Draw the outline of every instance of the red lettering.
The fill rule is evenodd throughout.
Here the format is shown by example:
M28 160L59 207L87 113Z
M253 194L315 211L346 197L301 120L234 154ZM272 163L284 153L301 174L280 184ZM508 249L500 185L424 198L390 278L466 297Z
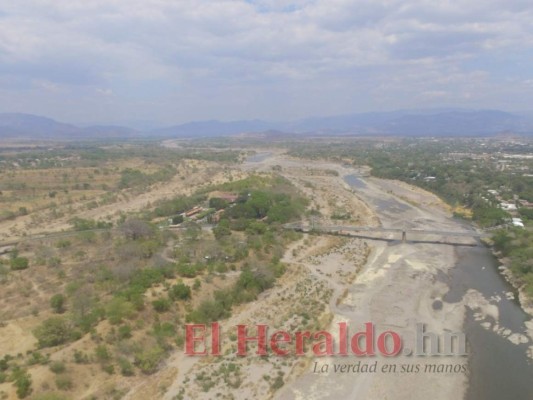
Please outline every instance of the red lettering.
M186 342L185 350L185 354L190 356L195 355L207 355L207 349L205 345L205 332L206 326L203 324L186 324L186 331L185 344ZM200 352L196 352L196 342L202 342L204 345L204 350ZM195 336L195 330L201 329L202 336Z
M374 327L372 323L368 322L369 323L365 323L366 330L361 332L356 333L351 340L351 347L352 353L358 356L371 356L375 355L373 340L374 336ZM365 340L365 347L363 350L360 346L361 339Z
M330 332L324 331L318 331L313 335L313 339L317 341L319 337L324 337L324 341L321 341L313 345L313 351L316 356L320 356L333 355L333 338Z
M310 339L311 335L312 334L308 331L300 332L302 331L297 331L295 335L296 335L296 351L295 355L300 356L306 355L305 354L305 350L304 339Z
M291 336L288 332L282 331L276 331L271 337L270 342L270 346L273 352L278 355L283 356L285 356L289 354L289 350L280 348L278 345L279 342L284 343L290 343L292 340Z
M346 356L347 354L347 326L346 322L340 322L342 323L338 323L339 327L339 355Z
M402 348L402 342L400 336L396 332L390 331L385 331L379 335L377 345L379 351L382 355L390 357L395 356L399 354ZM386 342L387 336L390 336L393 342L392 350L389 352L387 348L387 344Z
M266 341L267 325L257 325L257 336L253 337L247 337L247 325L237 325L238 331L238 348L237 355L242 356L247 356L247 341L257 341L258 347L256 354L259 355L267 355L266 346Z
M220 330L219 323L215 322L211 324L211 350L212 348L211 354L216 356L220 356Z

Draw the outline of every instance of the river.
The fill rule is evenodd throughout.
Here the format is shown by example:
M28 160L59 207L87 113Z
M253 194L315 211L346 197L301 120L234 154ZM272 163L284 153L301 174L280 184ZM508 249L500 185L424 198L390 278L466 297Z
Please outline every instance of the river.
M439 274L439 279L448 285L449 291L441 299L448 303L460 303L470 289L477 291L493 306L498 307L498 322L490 317L480 318L479 313L467 306L467 311L465 315L464 328L469 347L469 378L465 400L498 400L502 399L525 400L533 400L533 364L526 354L531 343L515 344L493 330L496 323L498 332L508 330L514 333L524 334L527 329L525 322L532 319L521 307L517 299L517 292L506 280L498 270L499 263L488 247L481 244L477 247L467 247L459 246L455 247L456 265L446 274ZM397 214L413 206L388 199L387 200L366 196L380 214ZM355 175L347 175L344 180L359 193L365 194L368 184L361 178ZM456 220L457 224L466 229L472 229L463 222ZM489 323L491 330L483 327L483 322L486 327ZM508 331L505 335L510 336Z
M364 321L372 321L378 326L392 328L408 334L417 322L429 323L435 329L455 332L462 331L466 334L468 356L462 358L468 365L467 376L415 374L363 375L317 375L309 370L275 395L277 399L339 398L354 399L410 399L525 400L533 400L533 365L527 354L533 343L526 335L526 322L532 318L523 311L517 299L517 293L499 272L498 261L487 247L480 243L475 247L447 244L402 243L398 241L369 241L375 250L366 265L354 282L346 287L348 297L339 297L330 304L335 322L346 321L354 326ZM374 210L383 228L432 229L444 231L474 231L470 224L451 218L447 212L429 203L419 204L415 201L406 201L410 189L396 183L358 175L354 170L339 168L342 178L354 194ZM395 362L448 362L443 357L433 360L425 360L400 357ZM262 163L270 154L259 154L247 160L251 163ZM322 360L322 363L335 363L337 359ZM462 359L455 357L451 362L460 363Z

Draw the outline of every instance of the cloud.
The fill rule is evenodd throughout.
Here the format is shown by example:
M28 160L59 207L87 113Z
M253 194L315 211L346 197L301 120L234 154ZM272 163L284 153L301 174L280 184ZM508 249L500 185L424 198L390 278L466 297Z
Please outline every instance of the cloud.
M528 1L508 0L436 2L427 0L289 0L179 0L20 0L4 6L0 19L0 93L18 98L17 106L63 118L79 119L74 107L57 109L58 104L72 105L72 96L77 93L84 95L84 107L91 107L105 93L112 93L104 110L97 108L84 110L84 116L93 111L98 118L114 119L113 112L130 113L167 122L201 118L287 117L285 110L294 110L295 116L404 107L405 103L437 106L465 101L465 93L470 93L468 105L498 107L496 96L484 96L483 89L493 93L501 86L519 98L532 100L519 80L510 83L505 80L509 68L501 60L516 57L533 48L533 8ZM521 82L533 78L528 71L533 71L531 58L522 57ZM0 99L0 108L10 108L10 101ZM51 102L42 102L46 96L55 96ZM229 100L230 95L247 101ZM69 90L50 90L53 86ZM168 105L180 104L179 110Z

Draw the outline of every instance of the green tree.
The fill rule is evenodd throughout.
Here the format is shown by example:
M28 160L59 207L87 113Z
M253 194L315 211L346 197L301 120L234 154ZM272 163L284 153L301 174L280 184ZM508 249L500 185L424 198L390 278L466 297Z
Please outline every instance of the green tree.
M220 240L225 237L231 235L230 223L227 219L223 219L214 227L213 228L213 233L216 239Z
M184 222L184 217L181 215L177 215L172 218L172 222L175 226L176 225L180 224Z
M226 200L219 198L214 197L209 200L209 206L210 208L214 208L218 210L223 209L228 207L228 203Z
M169 297L174 300L187 300L191 298L191 288L181 282L171 287L169 291Z
M50 298L50 304L55 313L62 314L65 310L64 306L66 298L63 294L56 294Z
M21 399L26 398L30 394L32 390L31 385L32 387L32 382L31 375L27 371L23 369L18 368L13 372L12 379L13 377L14 386L18 389L16 390L17 396Z
M114 325L122 322L124 318L128 319L132 317L135 312L135 308L133 304L122 297L115 297L110 300L106 306L106 315L110 323Z
M52 317L47 319L39 326L33 332L38 341L40 347L53 347L67 342L71 339L73 332L67 320L62 317Z
M169 310L170 308L170 302L166 299L157 299L152 302L153 307L156 312L165 312Z
M163 358L165 354L165 352L163 348L157 344L150 346L145 346L141 349L135 354L135 363L143 373L148 374L154 373L157 369L157 367Z

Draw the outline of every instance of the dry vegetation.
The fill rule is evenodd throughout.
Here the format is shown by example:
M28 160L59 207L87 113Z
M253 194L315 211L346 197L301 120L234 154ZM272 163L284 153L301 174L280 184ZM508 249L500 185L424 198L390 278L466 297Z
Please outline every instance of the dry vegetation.
M306 237L283 229L281 224L295 218L332 218L342 210L348 222L373 219L366 207L343 186L334 168L286 168L252 172L235 164L244 156L237 152L204 150L193 152L130 144L81 147L20 150L9 148L0 154L0 199L3 213L0 222L0 367L0 398L79 399L159 398L233 398L237 390L241 397L267 398L305 369L310 358L234 357L231 340L227 340L227 356L217 359L190 359L183 356L184 323L220 320L223 325L266 323L273 329L308 329L312 331L327 328L332 319L327 307L340 284L352 281L369 253L368 245L356 239ZM206 224L213 212L209 193L233 192L240 196L235 205L221 203L224 213L214 230ZM168 221L197 205L206 210L173 227Z

